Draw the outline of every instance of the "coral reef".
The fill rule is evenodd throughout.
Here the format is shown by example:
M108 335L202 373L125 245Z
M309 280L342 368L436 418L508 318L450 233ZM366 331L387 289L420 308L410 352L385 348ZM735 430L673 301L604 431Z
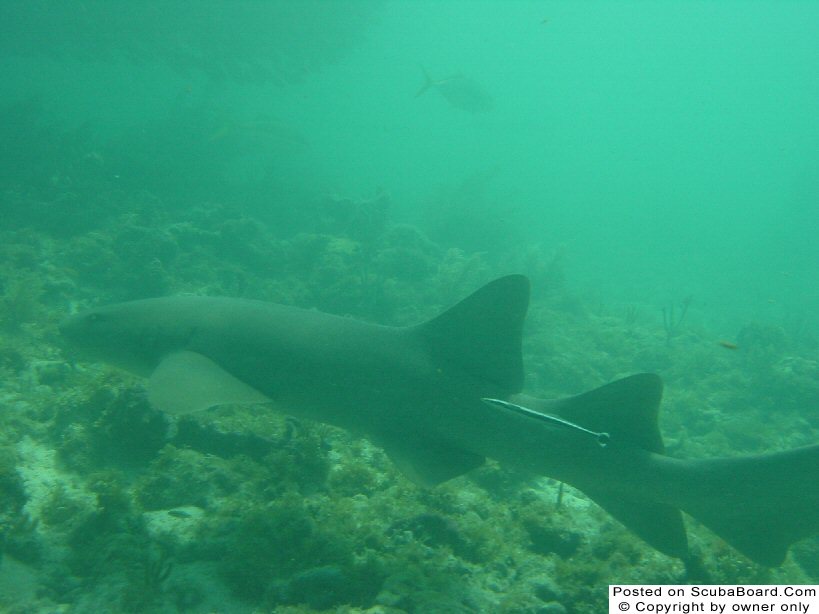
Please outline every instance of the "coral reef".
M256 407L222 407L172 421L149 407L140 383L108 367L86 363L60 349L54 325L65 312L86 304L173 293L222 294L294 304L398 326L422 321L510 266L526 270L549 291L535 290L524 346L528 392L544 396L572 394L638 370L660 371L667 383L662 423L669 451L678 456L709 456L789 447L817 440L818 372L815 346L797 343L777 325L749 324L737 335L738 352L725 353L692 314L666 313L665 327L649 305L606 312L573 295L563 267L564 250L524 247L506 258L472 249L485 225L447 242L446 219L439 220L435 242L413 226L392 223L390 197L382 190L369 197L317 196L303 203L310 215L292 214L292 232L283 232L247 210L199 199L176 207L154 194L132 190L112 197L110 182L89 169L73 173L72 188L93 213L65 229L38 222L40 204L60 201L69 217L77 205L67 188L27 192L5 183L0 189L13 194L12 218L0 220L0 407L0 540L5 559L0 573L18 576L20 590L0 593L4 611L251 612L569 612L579 614L603 611L607 583L683 582L686 566L651 550L577 491L540 476L519 475L493 463L429 491L417 488L402 477L379 447L334 428L290 419ZM715 582L797 583L817 580L817 541L806 540L782 568L762 571L698 526L691 526L692 541L702 560L688 569Z

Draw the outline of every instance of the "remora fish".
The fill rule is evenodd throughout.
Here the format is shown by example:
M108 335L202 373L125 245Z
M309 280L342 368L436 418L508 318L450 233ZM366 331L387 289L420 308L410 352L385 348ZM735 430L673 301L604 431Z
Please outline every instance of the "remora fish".
M433 80L422 66L425 81L415 96L420 96L431 88L435 88L451 106L472 113L477 113L489 111L493 108L493 100L480 84L470 78L460 75L455 75L441 80Z
M674 557L688 557L687 539L680 510L685 510L753 560L765 565L780 565L791 543L819 532L819 444L765 455L721 459L681 460L665 456L656 418L663 388L658 375L637 374L574 397L546 401L519 394L523 384L521 335L529 298L528 279L515 275L495 280L434 319L416 326L396 328L259 301L190 296L141 300L93 309L68 318L60 329L72 344L100 359L148 377L149 399L160 410L181 414L219 404L272 402L289 413L327 422L365 435L383 447L405 474L423 485L434 485L479 467L487 456L512 467L544 474L576 486L656 549Z

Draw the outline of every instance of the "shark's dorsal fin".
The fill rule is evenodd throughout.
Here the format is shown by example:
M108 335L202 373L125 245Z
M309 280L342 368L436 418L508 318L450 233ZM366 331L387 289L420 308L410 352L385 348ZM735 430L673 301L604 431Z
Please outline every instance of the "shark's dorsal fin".
M520 395L513 397L514 401L532 409L549 414L554 414L592 431L602 431L609 434L612 445L635 446L654 453L664 454L664 447L658 424L658 412L663 390L662 380L655 374L643 373L621 379L576 396L554 400L546 400ZM686 558L688 551L686 534L681 513L675 506L639 499L633 499L622 493L609 490L604 485L593 483L585 484L578 481L574 484L626 526L659 551L674 557Z
M664 446L658 424L658 412L663 390L662 380L657 374L641 373L615 381L585 393L575 396L548 402L548 406L532 408L555 414L593 431L602 431L610 434L612 440L637 446L649 451L660 454L664 453Z
M523 275L510 275L491 282L438 316L416 328L432 357L443 370L459 370L473 377L490 382L500 387L501 391L511 394L520 391L523 385L523 370L521 348L522 330L529 300L529 280Z
M252 404L270 402L267 397L227 372L207 357L191 351L179 351L166 356L159 364L150 377L148 384L148 398L152 406L162 411L175 414L184 414L223 404Z

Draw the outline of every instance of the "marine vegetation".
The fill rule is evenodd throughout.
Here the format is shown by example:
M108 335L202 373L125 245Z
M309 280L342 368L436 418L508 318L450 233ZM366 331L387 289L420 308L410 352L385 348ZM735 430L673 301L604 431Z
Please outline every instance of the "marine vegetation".
M666 337L666 343L670 345L673 339L681 333L683 323L687 314L692 298L688 296L680 302L680 307L678 313L673 302L667 307L662 307L662 313L663 327Z
M567 399L546 400L520 394L524 382L521 350L523 321L529 302L529 281L521 275L496 279L429 322L406 328L374 326L344 318L255 301L205 297L150 299L86 310L62 322L60 330L70 343L94 357L141 374L150 374L147 393L153 406L172 414L184 414L217 405L274 403L291 413L363 433L382 446L408 478L423 486L434 486L478 467L489 457L518 469L548 475L578 487L656 549L687 561L691 558L680 511L685 510L753 560L764 565L779 565L793 542L819 533L819 493L808 486L819 471L819 444L780 453L727 460L680 461L666 458L656 419L663 386L658 375L638 374Z
M431 319L511 268L532 277L533 294L515 364L525 364L526 391L539 398L564 398L643 371L662 373L665 386L662 436L668 456L683 459L754 455L816 443L816 345L803 328L798 335L773 322L739 322L736 352L724 352L692 311L670 345L658 316L648 304L626 311L593 304L573 290L570 250L557 246L509 246L491 253L480 251L467 230L426 234L415 226L392 220L395 202L382 190L352 196L318 192L278 217L285 225L228 201L185 200L176 190L118 188L101 161L80 164L83 139L42 126L42 140L62 144L64 156L29 157L31 185L2 177L10 213L1 220L2 292L7 310L0 339L0 544L0 606L11 612L96 611L194 612L479 611L596 613L605 607L605 586L611 582L679 582L703 578L716 582L816 583L819 540L809 537L794 545L781 567L758 565L697 521L684 525L692 555L684 564L634 536L635 522L597 491L602 508L582 492L613 472L578 459L577 452L610 453L576 429L505 413L480 401L481 397L502 398L513 371L501 368L469 409L501 424L520 424L564 447L591 483L562 472L544 477L540 441L534 466L484 461L440 447L434 451L455 474L433 488L419 487L405 476L436 470L411 455L424 438L412 437L429 417L411 412L401 433L368 439L305 416L288 417L265 406L228 404L176 417L156 410L139 379L74 352L61 338L57 324L65 315L112 303L156 296L227 296L278 304L302 322L338 321L340 327L411 326ZM624 425L571 412L572 402L550 408L567 420L630 446L646 421L656 437L656 379L639 375L636 383L653 383L649 416ZM367 372L355 367L369 355L361 346L338 366L360 374L372 371L372 393L385 392L392 360L377 360ZM486 314L514 312L520 277L505 281ZM387 413L407 408L402 399L435 391L420 380L379 406ZM73 225L43 221L42 209L72 213L71 201L85 203ZM431 334L428 345L447 366L464 353ZM301 382L335 399L328 373ZM752 495L748 510L763 507L775 498L768 489ZM475 326L467 336L501 334L507 325ZM374 404L361 402L349 414L367 431L361 412ZM71 169L52 184L40 181L62 166ZM514 398L516 406L543 411L532 399ZM457 430L470 433L474 412ZM461 366L483 373L479 360ZM408 357L398 344L383 348ZM157 330L142 341L161 341ZM487 191L486 212L496 203Z

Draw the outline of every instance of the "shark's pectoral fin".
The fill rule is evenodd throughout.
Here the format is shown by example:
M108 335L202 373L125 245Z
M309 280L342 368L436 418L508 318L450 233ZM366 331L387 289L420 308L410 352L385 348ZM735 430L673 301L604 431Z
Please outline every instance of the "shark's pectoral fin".
M252 404L269 402L268 397L231 375L210 359L198 353L187 351L181 351L169 355L162 360L151 376L148 383L148 397L151 404L159 410L176 414L184 414L223 404Z
M582 488L583 492L633 532L657 550L670 556L685 559L688 554L688 547L686 531L680 510L669 505L628 498L621 493L614 493L597 489L593 488Z
M418 485L425 487L431 487L461 475L482 465L486 461L483 456L461 450L452 446L418 438L405 438L400 441L391 440L384 447L388 455L405 476Z

